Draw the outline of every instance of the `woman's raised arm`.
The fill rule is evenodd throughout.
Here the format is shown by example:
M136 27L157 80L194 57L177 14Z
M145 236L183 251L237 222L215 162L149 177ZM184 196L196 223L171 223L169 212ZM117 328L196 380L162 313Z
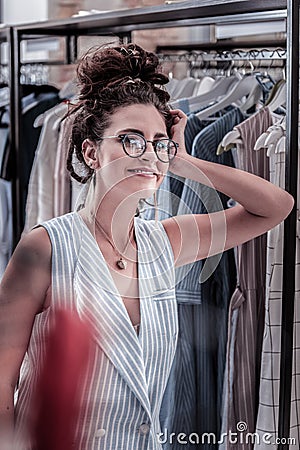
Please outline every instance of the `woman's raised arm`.
M262 178L241 170L192 157L185 152L183 133L186 122L186 116L177 109L174 113L174 124L172 128L172 138L179 143L179 151L169 170L176 175L196 181L205 185L209 186L235 200L238 204L232 208L208 214L193 214L173 217L164 221L163 223L172 245L176 262L178 266L216 254L247 241L266 232L285 219L292 209L294 204L293 197L285 191Z

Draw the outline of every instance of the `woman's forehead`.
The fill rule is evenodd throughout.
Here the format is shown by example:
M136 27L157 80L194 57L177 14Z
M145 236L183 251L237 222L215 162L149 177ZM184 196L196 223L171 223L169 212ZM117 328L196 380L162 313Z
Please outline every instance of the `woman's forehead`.
M154 105L135 104L133 105L125 106L117 109L111 116L110 127L115 128L116 126L119 128L128 129L132 128L142 130L157 131L165 132L166 128L165 120L161 114Z

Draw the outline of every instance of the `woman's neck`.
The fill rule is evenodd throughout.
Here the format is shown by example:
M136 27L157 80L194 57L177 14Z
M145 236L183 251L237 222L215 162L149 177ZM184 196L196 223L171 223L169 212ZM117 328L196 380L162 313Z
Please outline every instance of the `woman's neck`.
M96 229L98 224L98 229L108 236L111 241L113 241L117 248L124 249L128 241L129 235L133 232L134 218L138 203L132 199L128 198L120 198L108 194L99 201L95 201L96 197L88 203L81 213L94 235L96 235Z

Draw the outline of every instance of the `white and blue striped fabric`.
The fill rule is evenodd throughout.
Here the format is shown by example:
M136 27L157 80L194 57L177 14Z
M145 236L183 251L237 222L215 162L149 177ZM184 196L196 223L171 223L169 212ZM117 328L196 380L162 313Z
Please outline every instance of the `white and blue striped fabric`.
M52 245L52 305L36 317L28 351L22 367L18 403L16 408L17 424L21 430L27 416L31 393L38 373L38 363L42 357L51 314L57 308L67 308L77 311L82 318L90 323L95 341L95 357L91 360L88 375L83 387L82 406L74 444L75 450L160 450L162 446L157 435L160 431L159 412L175 352L178 332L177 307L175 296L174 258L168 238L160 222L135 219L135 229L137 242L141 319L140 331L137 335L96 241L79 214L75 212L50 220L42 224L48 232Z

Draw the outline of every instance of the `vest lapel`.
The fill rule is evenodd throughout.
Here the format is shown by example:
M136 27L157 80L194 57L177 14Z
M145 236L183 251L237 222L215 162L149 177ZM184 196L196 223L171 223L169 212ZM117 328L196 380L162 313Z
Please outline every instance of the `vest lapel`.
M139 400L147 413L151 415L142 351L138 337L131 323L130 319L101 252L96 241L80 216L77 213L78 225L82 230L81 234L82 238L74 277L74 282L78 313L92 325L95 341L99 345Z

